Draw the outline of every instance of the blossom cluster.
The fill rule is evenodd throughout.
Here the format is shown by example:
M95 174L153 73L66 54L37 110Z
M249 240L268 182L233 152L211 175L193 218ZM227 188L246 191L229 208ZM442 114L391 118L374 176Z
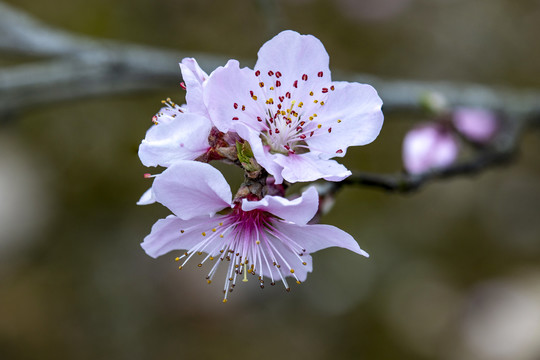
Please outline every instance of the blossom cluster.
M154 179L152 186L138 201L141 205L159 202L174 214L156 222L141 245L147 254L155 258L171 251L180 251L176 259L181 270L190 259L200 267L207 263L211 264L206 279L211 284L221 263L225 263L224 303L238 280L246 281L253 275L262 288L268 280L272 286L279 280L289 292L288 277L301 284L312 270L311 253L329 247L338 246L368 257L351 235L333 226L309 223L319 210L319 195L313 186L294 199L285 198L288 184L316 180L341 181L352 173L333 158L344 157L349 146L369 144L378 136L383 123L382 102L374 89L369 85L331 80L328 54L320 41L311 35L301 35L293 31L283 31L261 47L255 69L240 68L238 61L231 60L208 75L200 68L195 59L187 58L180 63L187 103L180 106L168 99L163 108L152 118L153 124L139 148L139 157L145 166L166 168L162 173L146 176ZM245 173L245 180L234 196L224 176L211 165L210 161L221 161L242 167Z

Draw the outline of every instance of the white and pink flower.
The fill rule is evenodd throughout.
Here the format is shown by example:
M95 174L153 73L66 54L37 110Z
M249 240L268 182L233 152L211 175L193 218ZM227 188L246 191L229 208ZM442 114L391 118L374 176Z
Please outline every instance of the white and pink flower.
M282 281L286 289L290 290L286 277L292 277L299 283L305 280L312 267L311 253L329 247L338 246L368 257L351 236L338 228L328 225L307 225L308 221L314 216L318 208L318 193L313 187L304 192L300 198L290 200L277 196L266 196L262 199L250 201L247 197L233 202L230 187L220 172L208 164L191 161L177 161L155 179L154 192L157 201L169 208L174 214L157 222L141 245L149 256L156 257L174 250L186 250L177 260L181 262L180 269L191 259L200 256L197 263L200 268L206 261L213 264L206 278L210 284L221 263L226 263L227 268L224 286L224 303L239 278L246 282L249 274L255 275L263 288L265 278L270 279L270 284L274 285L276 281Z
M430 170L442 168L449 166L456 160L459 150L458 140L447 125L435 123L429 123L418 126L407 133L404 139L402 152L405 169L412 174L419 174Z
M214 125L222 132L235 131L250 144L257 162L275 177L277 185L285 179L290 182L313 181L322 178L332 181L339 181L350 175L350 171L331 158L344 156L349 146L365 145L371 142L378 136L383 123L382 102L377 93L371 86L364 84L332 81L329 68L329 57L322 43L312 35L301 35L293 31L283 31L261 47L255 69L241 68L236 60L230 60L226 65L215 70L204 84L203 98L208 113Z

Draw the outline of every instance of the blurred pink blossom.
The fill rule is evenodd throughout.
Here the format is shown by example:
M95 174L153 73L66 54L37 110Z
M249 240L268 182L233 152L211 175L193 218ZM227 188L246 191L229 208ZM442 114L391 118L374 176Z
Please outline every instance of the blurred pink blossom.
M457 157L459 148L457 140L448 127L442 124L423 124L413 129L406 134L403 144L403 160L405 168L409 173L416 174L422 173L435 168L443 168L453 163Z
M485 143L490 141L493 137L498 129L499 125L495 114L491 111L479 108L459 108L454 111L453 118L453 122L456 129L469 140L480 143Z

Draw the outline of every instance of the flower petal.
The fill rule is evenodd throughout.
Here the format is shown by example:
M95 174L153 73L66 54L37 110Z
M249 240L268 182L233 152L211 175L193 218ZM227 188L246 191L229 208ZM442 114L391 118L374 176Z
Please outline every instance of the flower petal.
M151 187L144 193L136 204L139 205L147 205L155 203L156 201Z
M317 225L300 225L283 222L279 222L274 225L278 230L289 238L294 240L298 244L304 248L309 254L329 247L341 247L367 257L370 257L365 251L360 248L358 244L352 236L339 228L329 225L315 224Z
M206 152L209 148L208 137L212 126L210 121L206 118L198 115L187 113L178 113L178 115L166 121L161 121L149 129L139 148L139 156L142 163L146 166L162 166L167 167L177 160L193 160ZM165 117L163 115L160 120Z
M263 128L262 123L257 121L257 117L262 117L266 116L265 109L263 106L264 96L252 69L244 68L240 69L238 61L234 60L230 60L224 67L220 67L211 74L205 86L204 97L204 101L210 115L211 120L218 129L224 133L234 128L236 121L258 130Z
M156 200L166 206L176 215L180 218L186 220L200 216L212 216L217 212L225 208L230 206L232 197L231 189L222 174L216 169L208 164L199 162L179 160L161 174L157 176L154 181L153 188Z
M195 218L188 220L183 220L171 214L167 218L158 220L153 226L150 234L146 236L141 246L148 255L155 258L173 250L188 250L202 241L201 233L208 230L210 220L206 217L200 218Z
M184 58L180 64L179 64L186 87L186 102L189 107L189 111L195 113L205 116L209 116L203 99L203 84L208 79L208 75L200 68L196 60L192 58Z
M306 153L301 155L291 154L285 155L279 154L275 154L275 162L283 167L281 174L284 179L292 183L297 182L303 182L314 181L323 178L329 181L340 181L351 175L351 172L345 167L334 160L327 160L319 158L316 153Z
M438 124L427 124L415 128L407 133L404 139L403 146L403 159L405 168L409 173L416 174L422 173L434 168L443 168L453 163L457 157L458 153L458 142L448 129Z
M255 70L260 70L260 79L268 84L276 81L276 74L278 71L281 75L279 79L283 84L283 87L292 92L297 88L300 94L307 94L309 91L306 87L313 89L319 88L321 84L326 84L330 82L331 76L329 68L329 56L320 40L311 35L302 35L294 31L288 30L280 33L263 45L258 52L258 60L255 66ZM294 81L297 81L297 87L293 87Z
M373 141L379 134L383 124L383 114L381 110L382 102L375 89L369 85L356 83L342 82L334 82L334 90L330 92L324 105L319 111L318 121L322 126L321 131L316 133L316 136L310 137L306 140L311 150L321 152L326 159L337 156L341 157L345 155L348 146L365 145Z
M493 137L498 129L499 125L496 117L494 113L488 110L480 108L457 108L453 115L453 121L454 125L458 131L470 140L480 143L485 143L490 141Z
M299 224L305 224L314 217L318 209L318 204L319 198L315 187L310 187L309 189L302 193L301 197L291 200L278 196L266 196L262 199L258 201L248 201L247 199L243 199L242 206L242 210L249 211L257 209L266 211L287 221Z

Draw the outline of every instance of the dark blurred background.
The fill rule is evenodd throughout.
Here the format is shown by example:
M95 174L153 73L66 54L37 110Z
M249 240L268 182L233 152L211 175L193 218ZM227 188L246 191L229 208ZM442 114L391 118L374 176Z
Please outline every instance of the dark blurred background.
M0 123L0 359L170 359L181 358L328 359L540 359L540 150L538 133L527 134L520 145L520 156L508 167L491 169L478 176L433 183L410 195L397 195L366 188L347 188L339 194L334 209L321 220L350 232L371 256L368 260L341 249L328 249L314 255L314 271L305 283L286 293L281 286L260 290L255 281L239 286L226 305L221 302L221 282L206 285L204 268L189 267L179 272L172 253L154 261L138 246L155 221L169 212L159 205L138 207L134 204L150 184L137 157L137 148L163 98L183 102L179 70L169 89L134 95L98 97L30 109ZM373 74L386 78L463 81L517 87L540 88L540 0L296 0L292 1L82 0L8 0L10 4L58 28L93 37L118 40L197 53L204 52L249 60L242 65L253 66L259 47L283 28L318 36L330 54L332 69ZM349 168L380 172L401 170L401 138L415 123L430 119L426 114L387 113L382 133L373 144L351 150L344 162ZM35 60L0 55L0 67ZM242 175L234 169L219 166L236 186Z

